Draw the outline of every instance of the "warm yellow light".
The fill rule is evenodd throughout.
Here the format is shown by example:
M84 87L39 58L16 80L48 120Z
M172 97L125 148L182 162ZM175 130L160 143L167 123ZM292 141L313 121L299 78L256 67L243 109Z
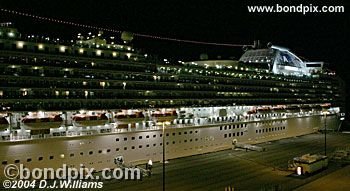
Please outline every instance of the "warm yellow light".
M65 46L61 46L60 48L60 52L65 52L66 47Z
M17 43L17 47L18 49L22 49L24 45L24 42L20 41L18 42Z
M39 50L43 50L44 49L44 45L43 44L39 44L38 47Z

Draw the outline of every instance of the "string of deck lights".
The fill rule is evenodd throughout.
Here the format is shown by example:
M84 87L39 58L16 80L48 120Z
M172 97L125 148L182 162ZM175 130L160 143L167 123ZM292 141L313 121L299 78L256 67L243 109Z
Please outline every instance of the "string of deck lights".
M36 15L7 9L1 8L0 11L12 14L21 16L30 17L34 19L42 20L50 22L53 22L61 24L65 24L77 27L100 30L110 32L121 33L124 31L102 27L100 27L89 25L79 23L68 21L46 17ZM136 37L149 38L151 39L162 40L179 42L196 44L207 45L223 46L232 47L237 47L250 46L252 45L240 44L221 43L211 42L206 42L202 41L190 40L174 38L165 37L161 36L157 36L145 34L138 33L134 33L132 34Z

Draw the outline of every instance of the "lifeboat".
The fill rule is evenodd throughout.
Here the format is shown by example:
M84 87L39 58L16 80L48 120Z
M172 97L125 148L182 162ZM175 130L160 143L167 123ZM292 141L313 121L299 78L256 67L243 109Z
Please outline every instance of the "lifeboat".
M303 112L307 112L312 111L312 107L311 107L308 105L303 105L302 107L301 105L301 109Z
M311 107L313 108L312 109L315 111L322 111L322 107L319 105L315 105Z
M108 118L106 114L104 113L100 114L93 115L83 114L78 114L74 115L72 119L75 126L84 126L82 127L91 126L106 125L104 124L108 123Z
M125 112L118 112L116 113L114 118L118 125L118 128L128 128L128 127L130 123L131 127L135 127L137 122L138 123L145 121L145 117L143 113L140 111L135 111L137 112L133 112L129 114L128 114Z
M157 122L166 122L166 121L170 122L174 120L175 118L176 120L178 116L176 110L172 110L170 111L163 112L157 111L156 111L151 115L152 117L153 118L157 120Z
M258 113L257 112L256 108L254 106L254 108L248 111L247 110L247 115L250 115Z
M286 111L285 107L283 106L275 106L277 107L272 107L273 112L276 113L282 113Z
M257 110L257 112L262 114L271 113L271 108L269 107L258 107Z
M55 115L51 116L43 117L25 116L24 119L23 117L21 121L25 127L34 128L32 129L38 128L43 129L56 128L60 127L63 123L63 120L60 115Z
M119 112L115 114L115 118L117 121L118 122L122 123L139 122L144 120L145 118L144 114L141 112L135 112L131 114L121 113L123 112Z
M295 113L299 113L300 111L300 107L298 106L287 106L286 110L288 111L286 112Z
M327 104L321 104L322 109L325 110L326 110L330 109L331 105L330 103L325 103Z

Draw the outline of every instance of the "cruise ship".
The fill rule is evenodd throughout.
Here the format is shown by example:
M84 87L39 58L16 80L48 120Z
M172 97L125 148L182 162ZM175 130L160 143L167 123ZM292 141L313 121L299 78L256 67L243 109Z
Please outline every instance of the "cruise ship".
M205 59L188 62L160 59L132 47L132 33L123 32L120 39L112 36L107 37L101 32L95 35L79 33L75 41L65 41L54 38L20 34L12 25L2 24L0 30L0 172L7 164L23 165L28 168L58 168L65 164L71 167L80 167L80 164L99 171L105 168L115 168L114 157L122 156L127 163L136 165L145 163L149 160L162 162L163 146L165 147L165 160L217 151L231 148L234 143L255 144L313 133L322 130L326 124L328 129L338 130L344 111L344 82L322 62L309 62L297 56L287 48L271 45L262 48L258 46L246 48L239 60L211 60Z

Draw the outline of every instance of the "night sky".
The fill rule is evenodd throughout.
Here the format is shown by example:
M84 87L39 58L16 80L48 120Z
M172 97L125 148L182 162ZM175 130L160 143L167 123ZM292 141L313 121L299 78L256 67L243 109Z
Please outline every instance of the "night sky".
M321 6L329 4L345 6L345 13L310 13L306 15L299 13L248 13L246 5L264 5L265 1L255 1L249 0L237 1L184 1L116 0L105 1L101 0L68 1L64 0L39 0L35 1L27 0L0 0L0 7L23 12L85 24L152 35L202 41L239 44L250 44L257 39L261 40L264 45L268 42L289 48L297 54L311 61L324 61L330 63L330 67L338 73L346 83L350 81L349 51L350 41L348 37L350 33L349 28L350 15L345 1L328 1L328 3L322 3L315 1L302 1L292 0L274 1L268 4L298 5L302 2L306 5L312 4ZM223 59L233 56L237 58L242 54L242 48L223 47L163 41L140 38L135 38L133 44L138 48L142 48L146 52L164 57L185 60L198 60L200 53L207 53L209 57L215 59L219 54ZM55 24L0 12L0 22L11 21L24 34L40 34L69 39L75 37L78 32L88 32L92 30L83 29L61 24ZM350 89L348 84L348 95Z

